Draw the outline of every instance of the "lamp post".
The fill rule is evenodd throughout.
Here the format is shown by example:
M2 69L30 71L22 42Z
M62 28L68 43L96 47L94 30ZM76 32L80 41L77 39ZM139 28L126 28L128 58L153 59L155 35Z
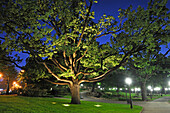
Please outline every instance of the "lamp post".
M150 97L152 100L152 92L153 90L151 86L148 86L148 88L151 92Z
M126 78L125 81L126 84L128 84L129 88L130 100L129 98L130 105L131 110L133 108L131 96L131 91L130 86L132 82L132 79L130 78Z

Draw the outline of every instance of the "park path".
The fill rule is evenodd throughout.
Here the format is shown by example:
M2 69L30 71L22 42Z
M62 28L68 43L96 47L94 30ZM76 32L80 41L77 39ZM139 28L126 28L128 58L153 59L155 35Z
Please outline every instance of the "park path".
M170 101L170 97L165 97L167 96L160 98L150 102L143 101L145 102L141 101L137 101L133 102L133 105L138 105L143 107L143 111L140 113L170 113L170 103L167 101ZM116 101L105 99L95 98L89 97L84 94L87 92L82 92L81 95L82 97L83 95L83 99L81 100L88 101L100 102L109 103L114 103L127 104L127 102L125 101Z
M163 97L158 99L157 99L153 101L145 103L146 104L141 104L141 105L143 108L143 112L141 113L170 113L170 103L167 102L170 101L170 97Z
M134 105L142 106L143 108L142 112L140 113L170 113L170 103L167 101L170 101L170 97L165 97L167 96L160 98L153 101L148 102L144 101L137 101L133 102L133 106ZM105 99L90 97L86 95L86 92L82 92L80 93L81 101L90 101L97 102L112 103L127 104L127 102L125 101L117 101Z

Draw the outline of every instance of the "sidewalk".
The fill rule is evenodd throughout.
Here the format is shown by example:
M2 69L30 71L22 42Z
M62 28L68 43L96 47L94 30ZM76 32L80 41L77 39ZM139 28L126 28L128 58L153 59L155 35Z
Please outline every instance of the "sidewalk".
M150 102L142 101L134 101L133 104L134 105L142 106L143 107L143 111L140 113L170 113L170 103L167 101L170 101L170 97L164 97L160 98ZM127 102L125 101L117 101L105 99L90 97L86 96L85 93L87 92L82 92L84 93L80 92L82 93L80 94L82 98L81 101L90 101L97 102L112 103L127 104Z
M151 102L147 102L147 103L142 105L141 103L141 105L143 108L143 112L141 113L170 113L170 103L167 102L170 101L170 97L163 97L158 99L157 99Z
M143 108L143 109L142 113L170 113L170 103L167 101L170 101L170 97L164 97L160 98L150 102L142 101L134 101L133 104L134 105L142 106ZM80 100L87 101L92 101L99 102L110 103L114 103L127 104L127 102L125 101L116 101L105 99L96 98L88 97L84 94L81 95L84 96L83 99Z

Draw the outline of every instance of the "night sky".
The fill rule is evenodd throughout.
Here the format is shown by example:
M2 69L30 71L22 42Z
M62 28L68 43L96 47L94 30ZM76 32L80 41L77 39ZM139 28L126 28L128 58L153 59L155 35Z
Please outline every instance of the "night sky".
M97 20L105 13L107 15L113 15L116 19L119 13L118 10L120 8L124 9L128 8L128 6L132 5L133 7L133 9L138 9L136 8L140 5L145 8L147 8L147 3L148 5L149 0L98 0L98 3L93 5L92 10L95 11L95 19ZM111 37L103 37L105 38L101 38L97 41L100 41L100 43L104 43L110 40L108 39ZM22 54L21 53L21 57L25 59L23 60L27 59L25 58L28 57L28 55ZM165 53L166 49L167 50L164 45L163 47L162 45L162 53ZM170 0L169 0L167 6L169 9L170 7ZM25 61L21 62L23 63L20 63L20 65L25 65ZM170 42L168 46L170 49ZM21 69L16 68L19 70Z

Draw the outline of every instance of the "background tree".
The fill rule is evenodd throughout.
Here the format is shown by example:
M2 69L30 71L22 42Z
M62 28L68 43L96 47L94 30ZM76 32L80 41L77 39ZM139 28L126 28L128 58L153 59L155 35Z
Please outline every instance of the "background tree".
M159 64L156 64L160 66L159 70L156 71L156 75L151 77L149 80L150 85L149 83L149 85L154 86L161 86L162 90L161 91L162 94L166 94L165 88L170 87L168 86L169 76L168 76L170 73L169 74L170 66L170 56L166 57L165 57L162 62L159 62Z
M0 57L0 71L3 76L1 77L3 77L3 81L1 81L5 84L7 84L7 87L6 94L9 94L9 90L12 85L12 83L15 79L16 81L16 77L18 73L17 70L16 70L14 65L10 62L8 61L11 61L10 58L9 54L0 48L0 54L1 52Z
M132 10L131 6L127 9L119 9L120 13L118 22L113 16L106 16L105 13L97 23L94 22L94 11L91 11L92 5L98 1L90 0L89 1L83 0L49 0L42 1L36 0L34 1L20 0L14 1L1 1L0 26L0 31L5 36L0 39L5 39L1 47L9 51L18 51L23 53L27 53L32 57L38 58L37 62L43 64L50 74L57 79L57 84L62 85L69 85L72 95L71 103L76 104L80 104L79 89L79 84L83 82L95 82L101 80L111 72L121 67L133 54L145 49L154 49L155 45L167 44L169 27L167 22L169 17L166 6L165 7L167 0L151 0L148 5L148 8L145 10L139 6L137 10ZM95 40L107 35L111 36L111 43L101 45ZM45 62L43 58L48 58L52 62ZM60 70L59 72L52 71L51 67ZM155 37L155 34L159 34L159 37Z
M141 52L141 54L135 55L134 54L133 60L130 61L131 68L135 75L137 75L137 77L141 85L141 91L142 99L143 101L147 100L146 83L150 78L152 76L157 74L157 72L161 71L161 65L159 65L163 62L161 60L165 59L165 56L169 53L170 49L164 54L164 55L160 53L161 48L159 47L155 47L158 48L153 51L151 50L146 51L148 50L146 50Z
M124 70L117 70L115 71L114 71L107 76L101 81L104 86L104 87L108 89L113 87L117 87L117 91L119 94L119 89L123 87L124 87L125 83L124 83L126 76L126 71Z

